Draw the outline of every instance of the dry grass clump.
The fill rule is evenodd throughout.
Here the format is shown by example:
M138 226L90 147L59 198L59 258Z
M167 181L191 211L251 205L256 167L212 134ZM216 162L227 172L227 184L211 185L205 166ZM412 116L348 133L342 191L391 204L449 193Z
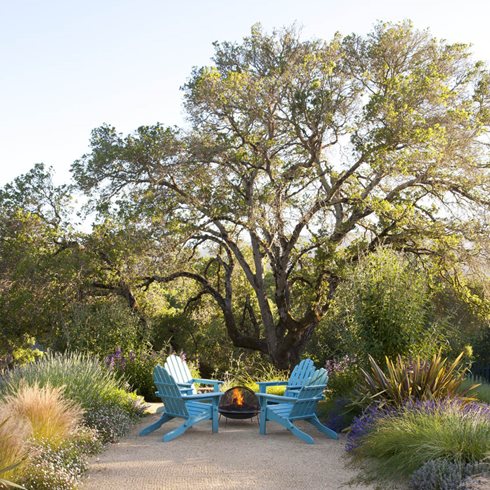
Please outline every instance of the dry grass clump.
M30 386L26 384L21 385L15 395L9 395L4 398L5 411L10 414L12 419L30 423L32 430L32 438L36 441L45 441L54 447L58 445L68 438L82 421L83 410L78 404L63 397L63 387L40 386L36 383Z
M27 457L27 446L26 442L32 433L32 429L30 424L27 420L12 417L8 410L7 411L4 403L0 404L0 471L21 462ZM14 475L15 469L1 473L1 478L8 478Z

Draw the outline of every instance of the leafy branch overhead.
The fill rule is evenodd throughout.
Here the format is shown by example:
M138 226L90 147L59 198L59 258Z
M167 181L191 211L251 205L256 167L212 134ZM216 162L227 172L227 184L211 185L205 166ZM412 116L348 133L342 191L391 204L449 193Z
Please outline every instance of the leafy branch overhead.
M330 41L301 39L293 28L265 34L258 25L241 43L215 43L214 65L195 69L184 88L186 109L190 125L184 129L145 125L126 137L107 125L93 130L90 152L72 165L73 174L80 189L89 194L102 216L110 213L148 233L154 242L178 251L178 257L169 264L153 262L154 268L140 277L141 286L184 278L199 284L201 293L213 296L222 311L228 333L235 345L266 352L280 368L294 362L328 307L335 290L342 278L344 264L387 243L396 249L453 260L477 251L480 237L488 236L488 210L490 202L488 127L490 119L490 76L484 64L472 60L467 46L439 41L407 22L399 24L378 24L368 36L336 36ZM235 281L239 275L245 281L239 295Z

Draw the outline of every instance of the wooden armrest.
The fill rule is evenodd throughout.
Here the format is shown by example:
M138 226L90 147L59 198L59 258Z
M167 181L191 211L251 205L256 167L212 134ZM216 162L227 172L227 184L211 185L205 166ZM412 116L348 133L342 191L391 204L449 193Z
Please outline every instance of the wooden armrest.
M287 385L288 382L286 381L267 381L263 382L258 382L256 383L260 386L266 386L264 387L272 386Z
M209 393L190 395L182 395L183 400L196 400L211 399L215 399L220 397L224 394L221 392L211 392L213 393Z
M269 394L265 393L256 393L256 397L257 396L266 400L267 401L288 402L296 402L298 399L294 397L290 397L278 395Z
M210 384L214 385L218 384L223 384L224 382L225 381L218 380L214 380L197 378L193 378L192 381L193 382L201 384Z

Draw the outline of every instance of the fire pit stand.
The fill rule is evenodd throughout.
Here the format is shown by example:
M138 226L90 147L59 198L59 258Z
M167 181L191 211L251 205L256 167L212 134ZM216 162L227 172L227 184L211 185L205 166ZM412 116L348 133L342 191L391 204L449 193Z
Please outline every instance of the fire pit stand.
M237 419L251 419L256 416L257 416L260 410L260 405L258 399L253 391L244 386L235 386L226 391L221 398L218 408L218 412L226 418Z

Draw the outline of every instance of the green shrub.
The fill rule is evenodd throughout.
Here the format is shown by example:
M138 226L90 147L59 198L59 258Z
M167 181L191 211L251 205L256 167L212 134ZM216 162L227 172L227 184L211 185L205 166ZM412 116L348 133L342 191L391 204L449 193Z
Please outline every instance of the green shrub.
M111 404L118 406L131 413L137 413L142 410L138 405L137 397L126 392L124 382L93 356L87 354L73 353L48 353L36 362L14 368L7 373L0 387L0 391L3 395L16 393L23 382L31 386L37 384L41 387L49 385L55 387L64 387L64 397L77 402L87 411L95 407Z
M103 444L115 442L128 433L133 425L134 420L128 413L117 406L109 405L98 407L86 413L85 418L85 423L90 427L96 430L99 437Z
M70 445L82 454L87 455L95 455L100 453L103 449L103 443L102 439L99 435L98 431L94 428L89 427L85 425L80 425L74 433L72 434L68 443Z
M476 386L472 392L472 395L476 397L480 401L485 403L490 404L490 383L482 382L477 386ZM466 379L461 385L460 390L463 392L469 389L471 387L476 385L471 379Z
M360 404L368 404L374 401L380 404L401 405L408 400L431 400L457 396L461 397L466 394L460 391L468 368L462 363L464 353L460 354L454 361L450 362L438 352L430 361L424 360L419 356L412 360L405 360L399 355L394 362L386 357L386 370L384 371L370 355L369 357L370 369L366 370L361 369L364 376L363 384L360 389L361 396ZM476 386L470 386L467 391L472 389Z
M21 482L27 490L73 490L79 487L82 478L88 468L88 463L85 455L81 452L72 444L68 444L55 448L46 443L35 445L31 450L31 456L28 467L24 470L24 475Z
M146 329L139 317L130 310L122 299L111 297L105 298L96 298L87 303L73 303L66 326L63 330L64 336L63 343L57 346L58 350L66 350L91 353L101 357L108 355L115 346L120 346L125 350L136 349L145 342Z
M370 468L378 477L395 478L409 475L429 461L441 458L468 463L482 461L488 456L490 449L490 409L487 405L474 403L465 403L457 399L447 399L438 402L432 401L410 403L400 408L381 412L372 420L367 422L367 428L354 446L350 442L354 454L368 459Z
M405 255L388 248L380 248L376 252L363 256L357 264L347 268L344 274L345 279L338 287L326 315L315 332L307 348L319 361L345 354L355 355L361 364L366 363L368 352L379 364L386 356L391 357L398 355L407 356L419 354L429 357L441 346L446 346L446 326L432 319L431 293L428 286L430 280L424 272L417 270L414 263Z
M467 463L460 461L456 461L445 459L435 459L427 462L412 474L410 481L411 486L415 490L464 490L466 485L462 488L463 481L468 477L479 474L489 469L488 464L482 463Z
M256 357L250 356L246 358L243 354L238 356L230 358L229 369L224 374L223 378L224 384L220 390L225 391L234 386L245 386L258 393L259 389L257 382L262 381L285 381L290 377L287 372L279 370L272 365ZM283 395L287 386L274 386L267 389L268 393L279 395Z
M105 364L119 376L124 378L132 389L139 395L149 402L156 402L161 400L155 394L156 389L153 380L153 369L158 364L164 365L166 359L170 350L170 346L166 345L160 352L154 352L151 348L141 349L135 352L131 351L125 353L120 348L116 348L114 352L108 355L105 359Z

